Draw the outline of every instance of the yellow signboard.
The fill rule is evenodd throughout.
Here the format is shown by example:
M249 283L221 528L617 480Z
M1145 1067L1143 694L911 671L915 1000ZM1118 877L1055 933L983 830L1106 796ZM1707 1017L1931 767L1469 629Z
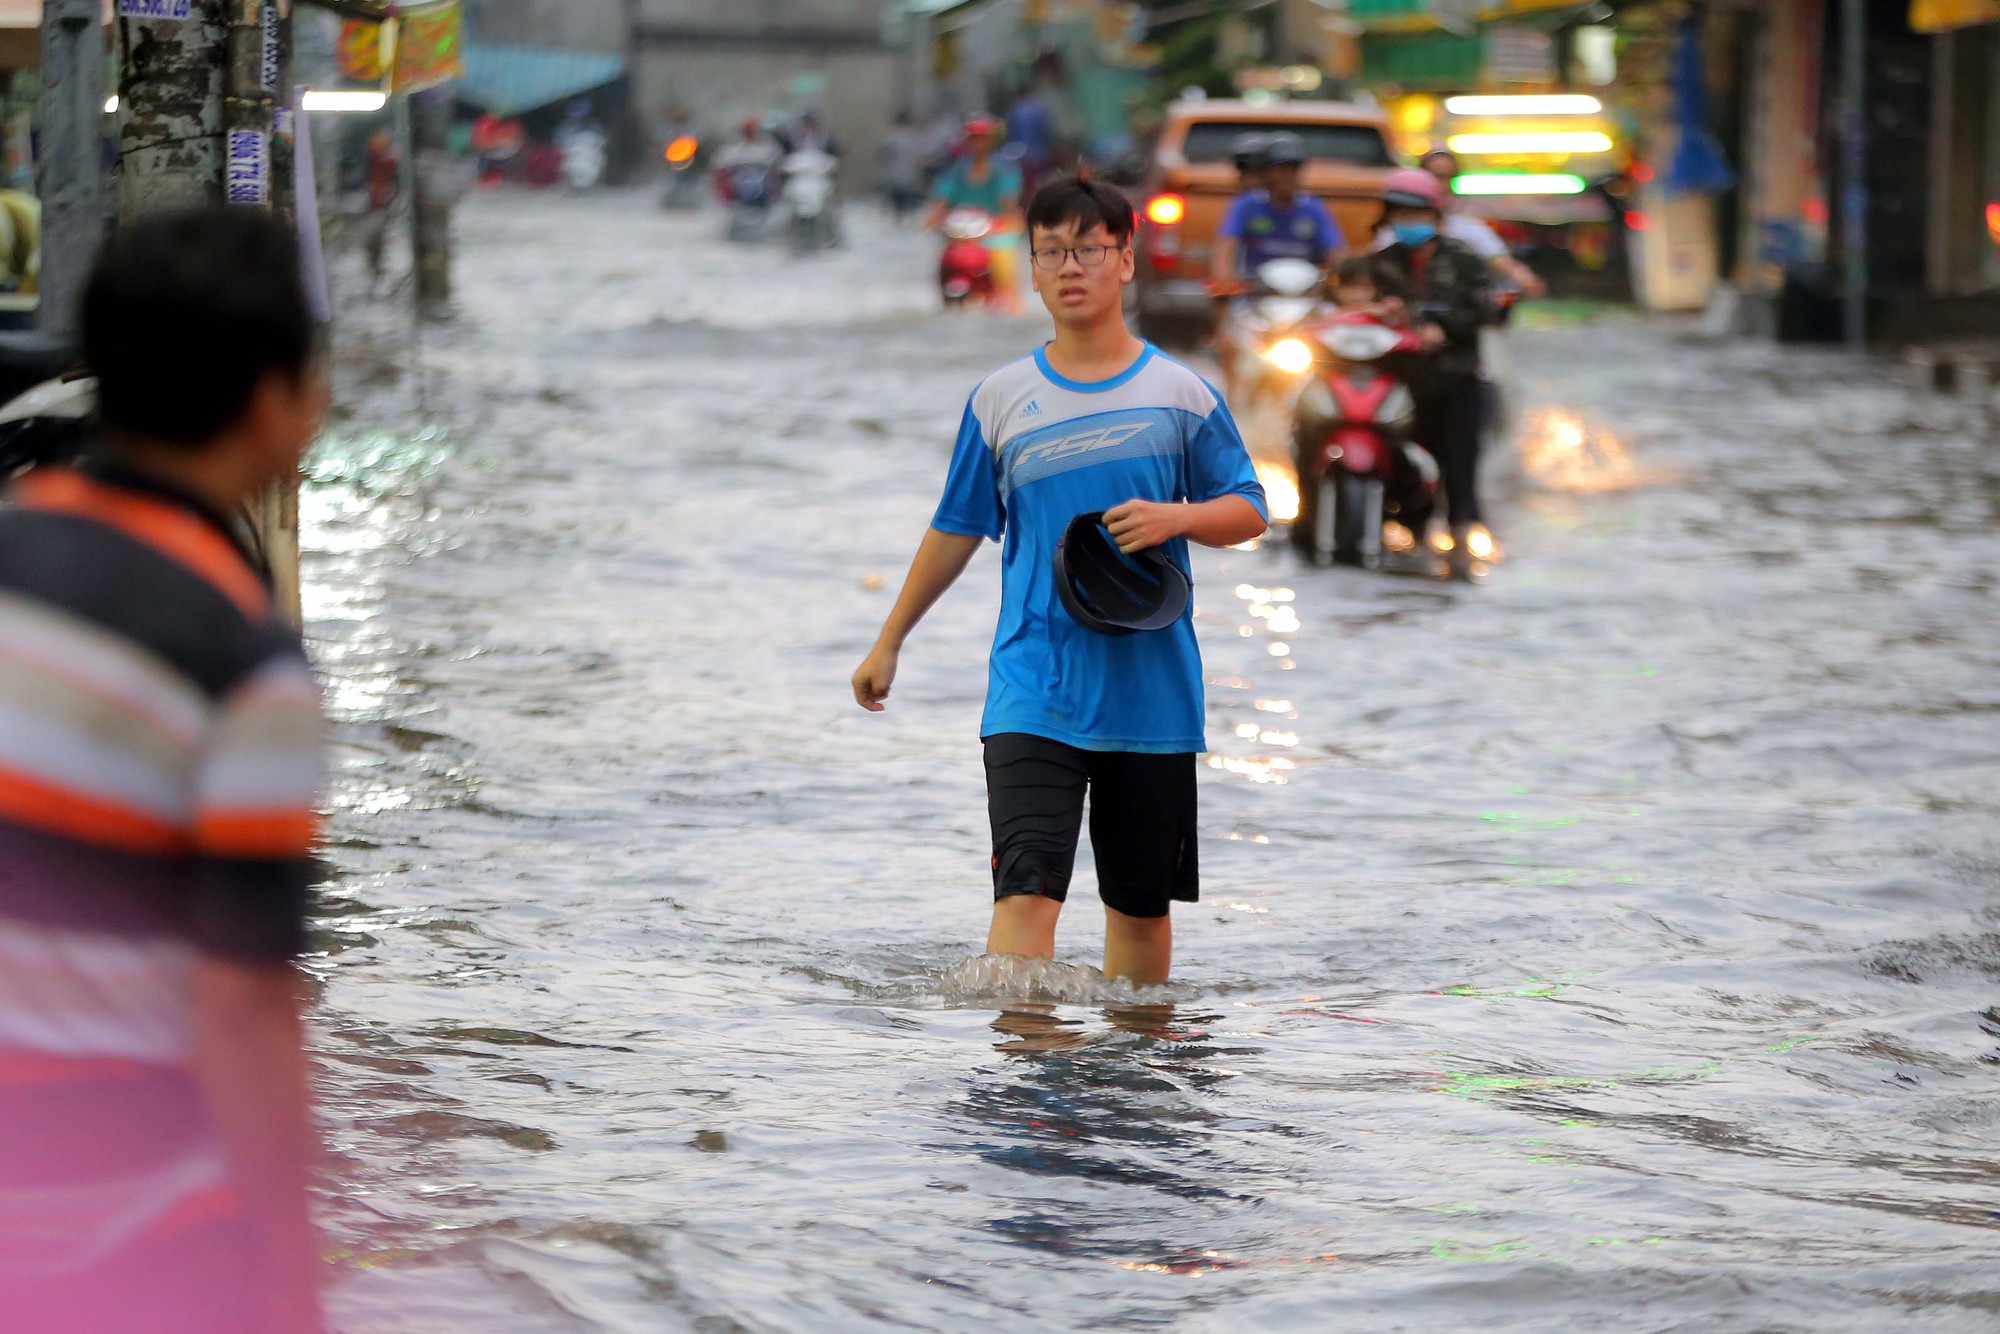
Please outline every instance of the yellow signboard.
M2000 22L2000 0L1912 0L1910 23L1912 28L1921 32L1938 32L1986 23Z

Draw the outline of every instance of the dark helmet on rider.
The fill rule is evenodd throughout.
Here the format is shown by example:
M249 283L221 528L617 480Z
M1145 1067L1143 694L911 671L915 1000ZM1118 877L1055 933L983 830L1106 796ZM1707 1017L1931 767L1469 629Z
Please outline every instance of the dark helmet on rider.
M1252 132L1237 136L1232 145L1232 156L1235 167L1240 173L1258 170L1267 165L1269 140L1267 135Z
M1288 165L1303 166L1308 160L1305 144L1298 134L1288 131L1280 131L1269 136L1266 144L1265 159L1267 165L1275 167Z
M1127 556L1121 553L1104 528L1102 511L1078 515L1069 526L1055 551L1054 568L1058 595L1067 612L1084 628L1114 637L1167 628L1182 619L1192 600L1188 576L1158 546Z
M1435 176L1421 168L1401 168L1391 173L1384 182L1383 200L1386 205L1442 211L1444 204L1443 188Z

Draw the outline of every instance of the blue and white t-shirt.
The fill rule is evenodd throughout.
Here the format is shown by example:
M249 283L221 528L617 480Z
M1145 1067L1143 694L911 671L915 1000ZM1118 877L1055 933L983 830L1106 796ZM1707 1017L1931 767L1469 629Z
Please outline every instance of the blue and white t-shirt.
M1107 380L1083 384L1055 373L1040 350L989 375L970 396L934 528L1003 541L1002 605L992 656L982 736L1028 732L1087 750L1159 753L1200 752L1205 748L1203 678L1191 612L1170 628L1117 638L1083 628L1063 608L1054 584L1053 559L1058 542L1077 514L1111 509L1132 499L1169 503L1242 495L1268 517L1264 496L1238 429L1217 392L1189 369L1147 345L1131 368ZM1177 538L1165 548L1170 558L1188 571L1187 542Z

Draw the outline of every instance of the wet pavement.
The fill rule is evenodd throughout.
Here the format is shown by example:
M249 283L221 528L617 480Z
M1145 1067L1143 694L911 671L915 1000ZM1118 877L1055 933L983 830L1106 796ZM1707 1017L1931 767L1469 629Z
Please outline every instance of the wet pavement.
M859 217L850 249L804 261L721 244L718 224L621 197L476 199L463 223L462 320L425 338L421 409L388 322L350 338L346 412L308 493L309 619L340 725L318 1041L342 1184L329 1216L343 1250L342 1330L1037 1330L1967 1330L2000 1321L2000 447L1990 426L1829 354L1686 343L1677 329L1614 316L1516 332L1527 426L1520 457L1495 463L1494 522L1510 558L1480 587L1302 568L1282 542L1197 557L1199 623L1211 688L1202 904L1179 914L1178 982L1138 999L1061 968L1029 999L1020 978L976 963L988 888L977 723L998 584L991 548L912 641L888 715L857 711L846 689L932 509L963 398L980 374L1038 341L1042 325L934 313L927 245ZM1082 888L1067 913L1062 958L1092 962L1102 914Z

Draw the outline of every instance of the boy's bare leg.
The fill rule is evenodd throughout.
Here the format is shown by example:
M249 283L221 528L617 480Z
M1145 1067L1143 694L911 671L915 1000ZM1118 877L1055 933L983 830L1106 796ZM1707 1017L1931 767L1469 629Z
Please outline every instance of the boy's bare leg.
M996 900L986 949L988 954L1011 954L1053 958L1056 927L1062 904L1052 899L1036 894L1015 894Z
M1172 953L1171 917L1145 918L1133 917L1106 907L1106 935L1103 971L1110 978L1126 977L1136 986L1155 985L1168 980Z

